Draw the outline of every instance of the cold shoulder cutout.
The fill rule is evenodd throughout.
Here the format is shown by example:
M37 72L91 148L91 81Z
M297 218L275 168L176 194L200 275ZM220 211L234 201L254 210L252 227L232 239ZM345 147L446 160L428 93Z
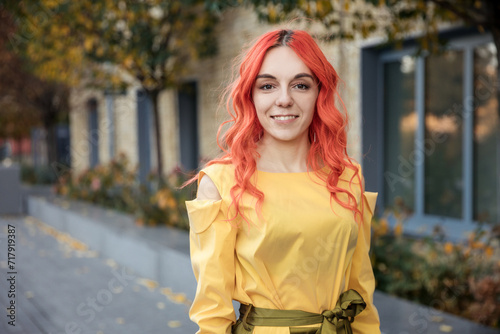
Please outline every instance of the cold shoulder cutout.
M206 175L202 174L200 176L201 178L198 183L197 200L220 200L221 198L220 194L215 184L209 176L203 177Z

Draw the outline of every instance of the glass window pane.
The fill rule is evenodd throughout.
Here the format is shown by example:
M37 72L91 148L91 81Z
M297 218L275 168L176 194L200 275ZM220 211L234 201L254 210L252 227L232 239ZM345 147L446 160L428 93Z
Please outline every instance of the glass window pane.
M426 59L425 72L425 142L421 144L419 149L423 151L425 155L424 212L428 214L457 218L462 218L462 194L463 190L462 173L462 163L463 147L462 143L463 83L463 51L448 51L440 55L431 56Z
M499 187L500 171L500 133L498 101L496 94L497 68L496 51L495 44L491 43L475 49L474 58L474 91L475 99L474 122L474 220L495 223L500 223L500 191Z
M384 151L384 174L385 182L384 201L385 207L402 207L411 212L414 210L415 174L414 157L412 157L418 118L415 109L414 85L415 77L415 59L409 56L405 56L401 60L384 64Z

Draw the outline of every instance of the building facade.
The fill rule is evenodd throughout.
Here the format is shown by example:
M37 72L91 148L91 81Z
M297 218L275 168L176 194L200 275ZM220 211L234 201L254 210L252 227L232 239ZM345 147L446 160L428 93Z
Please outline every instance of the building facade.
M410 215L407 231L411 233L431 233L437 223L448 236L458 238L481 222L500 223L500 125L496 93L497 75L496 50L489 35L456 28L442 34L450 41L447 50L439 55L416 55L417 47L410 39L403 49L381 48L382 38L322 44L322 48L342 79L339 91L350 118L348 134L348 153L363 165L367 190L379 191L378 212L396 207ZM163 149L163 164L166 172L178 166L196 170L200 161L215 157L221 152L216 143L216 134L227 113L219 104L220 93L229 82L234 59L251 40L274 27L258 22L256 15L249 9L235 9L225 13L218 27L219 51L218 56L191 64L181 87L163 91L160 97L160 124ZM156 159L150 103L138 87L130 87L125 94L113 95L97 91L73 92L71 119L72 167L76 173L101 163L106 163L118 153L124 153L143 177L154 167Z

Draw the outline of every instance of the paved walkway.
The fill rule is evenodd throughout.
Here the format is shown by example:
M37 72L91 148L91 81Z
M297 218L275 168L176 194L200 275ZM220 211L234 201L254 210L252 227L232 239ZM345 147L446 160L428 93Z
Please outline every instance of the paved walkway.
M9 325L9 316L0 318L0 333L47 334L105 334L194 333L197 328L188 318L189 301L183 291L174 291L115 263L116 259L105 258L78 240L46 223L31 217L0 217L0 305L10 305L11 300L15 301L15 326ZM383 334L414 334L437 333L473 334L494 334L500 331L483 327L468 321L377 292L375 292L375 302L381 317ZM8 262L8 225L15 226L15 257L12 264ZM15 298L8 294L10 289L15 293ZM9 265L15 266L10 270Z
M3 315L0 319L0 333L47 334L85 334L89 333L98 334L194 333L197 328L188 318L189 303L183 295L161 287L157 283L139 276L119 265L112 259L103 258L67 234L61 233L31 218L10 218L2 217L0 221L0 306L9 305L11 300L15 301L15 326L9 325L10 318ZM14 275L6 273L13 271L8 268L7 238L9 225L15 226L15 244ZM15 278L13 286L6 280L11 277ZM9 288L15 295L15 299L8 295Z

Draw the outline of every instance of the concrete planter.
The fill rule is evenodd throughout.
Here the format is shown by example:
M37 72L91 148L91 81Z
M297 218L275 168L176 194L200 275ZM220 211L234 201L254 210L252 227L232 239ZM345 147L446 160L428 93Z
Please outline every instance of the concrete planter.
M196 282L191 267L189 255L189 232L167 227L148 228L135 226L133 217L111 210L107 210L87 203L69 201L58 198L46 198L30 196L27 199L27 208L28 214L62 232L66 232L73 237L85 243L91 249L99 252L102 257L113 259L118 263L131 269L138 275L157 281L160 286L171 288L174 293L185 293L188 299L193 300L196 289Z
M22 213L22 192L20 176L20 167L17 165L13 165L8 167L0 164L0 215L16 215Z

